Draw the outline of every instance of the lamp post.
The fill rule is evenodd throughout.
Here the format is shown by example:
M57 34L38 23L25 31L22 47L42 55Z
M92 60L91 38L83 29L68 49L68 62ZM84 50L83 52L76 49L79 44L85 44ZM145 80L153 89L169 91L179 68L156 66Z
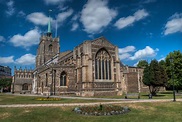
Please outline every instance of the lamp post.
M173 87L173 102L175 102L176 101L175 94L174 82L173 73L173 68L172 64L173 62L173 58L171 56L170 59L169 58L171 65L172 75Z

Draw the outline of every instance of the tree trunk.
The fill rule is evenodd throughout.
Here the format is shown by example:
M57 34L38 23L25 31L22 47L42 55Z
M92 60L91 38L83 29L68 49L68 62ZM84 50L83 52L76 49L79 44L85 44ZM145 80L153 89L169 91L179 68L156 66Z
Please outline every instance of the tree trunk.
M176 89L177 94L179 91L177 86Z

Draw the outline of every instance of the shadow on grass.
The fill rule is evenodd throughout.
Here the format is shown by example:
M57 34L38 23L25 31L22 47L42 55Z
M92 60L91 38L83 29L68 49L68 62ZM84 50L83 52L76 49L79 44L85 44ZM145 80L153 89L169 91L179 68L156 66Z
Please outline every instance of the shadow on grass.
M173 94L173 92L171 91L169 92L160 92L160 94Z
M167 95L165 95L156 95L153 97L163 97ZM147 96L148 97L150 95L141 95L146 97Z

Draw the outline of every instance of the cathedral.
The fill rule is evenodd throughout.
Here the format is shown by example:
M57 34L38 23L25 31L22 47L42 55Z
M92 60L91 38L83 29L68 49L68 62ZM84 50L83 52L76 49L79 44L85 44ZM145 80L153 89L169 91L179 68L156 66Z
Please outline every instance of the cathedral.
M14 73L12 85L11 89L13 93L28 93L32 94L53 95L64 95L87 96L104 96L119 95L126 94L132 92L139 93L148 91L148 87L142 83L143 69L136 67L125 66L120 62L119 56L118 47L109 42L105 37L102 37L91 40L88 40L75 47L72 51L60 52L60 46L58 37L53 37L51 31L51 25L49 21L48 26L48 32L40 37L40 41L38 47L36 57L36 66L34 70L26 69L19 69L15 68Z

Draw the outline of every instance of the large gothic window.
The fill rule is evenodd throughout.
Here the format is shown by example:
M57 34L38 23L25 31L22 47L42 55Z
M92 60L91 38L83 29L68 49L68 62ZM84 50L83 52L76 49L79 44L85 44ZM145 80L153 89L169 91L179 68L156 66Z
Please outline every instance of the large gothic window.
M67 77L66 72L63 71L60 76L60 86L66 86L67 84L66 85L67 79Z
M22 90L28 90L28 84L26 83L22 85Z
M96 79L105 80L111 80L111 58L109 54L105 49L102 49L98 51L95 58L95 77Z

